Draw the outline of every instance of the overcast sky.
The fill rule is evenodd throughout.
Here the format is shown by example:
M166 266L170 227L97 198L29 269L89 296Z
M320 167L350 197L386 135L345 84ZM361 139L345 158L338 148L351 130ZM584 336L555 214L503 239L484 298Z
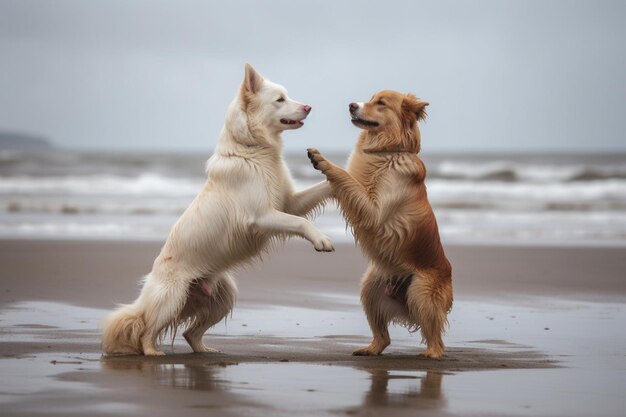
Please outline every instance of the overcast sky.
M352 101L363 101L382 88L414 93L430 103L428 121L421 127L424 151L626 151L626 1L364 1L124 1L0 1L0 130L40 134L61 146L93 149L209 151L215 144L227 107L239 87L245 62L250 62L266 77L285 86L293 98L314 107L304 128L284 134L287 149L298 150L313 145L321 149L348 149L353 145L358 130L350 124L346 105Z

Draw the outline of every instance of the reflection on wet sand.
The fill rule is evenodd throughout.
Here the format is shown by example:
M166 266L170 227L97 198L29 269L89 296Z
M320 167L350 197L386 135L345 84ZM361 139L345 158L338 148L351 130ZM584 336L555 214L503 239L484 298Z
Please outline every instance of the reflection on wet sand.
M331 366L292 363L288 365L284 376L291 377L298 375L301 380L310 379L311 386L315 386L316 381L335 375L340 380L348 380L353 384L343 384L347 397L354 397L354 404L347 408L347 413L355 413L361 410L382 407L386 409L431 410L446 408L446 400L442 390L443 373L430 371L394 371L342 366ZM101 362L104 369L123 372L134 371L149 385L157 385L162 387L194 391L226 392L239 398L239 403L253 401L267 409L275 406L272 393L267 392L259 397L253 394L266 391L264 384L270 374L283 374L274 365L264 364L260 372L243 371L244 381L240 380L240 375L229 374L224 370L235 365L242 368L249 364L239 364L232 362L198 364L164 363L149 361L120 361L115 358L106 358ZM326 402L318 407L331 409L337 404ZM308 393L321 395L318 389L307 389ZM298 372L292 373L287 369L300 368ZM294 395L298 390L297 383L294 387Z
M110 370L121 371L138 371L143 377L164 387L201 391L208 391L227 390L227 382L219 375L224 366L234 365L235 364L209 365L186 364L166 363L167 364L145 361L120 362L113 359L103 359L102 364L103 368Z
M429 371L423 372L417 372L409 374L405 372L392 373L386 370L367 370L370 374L371 383L370 388L364 398L364 407L403 407L415 409L433 409L444 408L446 403L442 390L443 373ZM402 390L392 390L390 386L390 381L403 381ZM419 388L414 382L419 379Z

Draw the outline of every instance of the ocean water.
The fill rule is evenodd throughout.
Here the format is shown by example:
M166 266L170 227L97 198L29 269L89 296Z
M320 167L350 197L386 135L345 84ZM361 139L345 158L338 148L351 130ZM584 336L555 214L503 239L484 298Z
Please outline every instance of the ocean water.
M435 211L444 242L504 242L594 244L626 245L626 155L492 155L424 154L422 158L428 166L427 187L430 201ZM205 182L204 163L211 154L142 154L86 153L56 150L47 150L42 152L0 151L0 238L20 238L165 239L171 227ZM337 241L352 241L352 236L336 207L330 204L314 223ZM323 179L321 175L310 167L308 160L303 153L285 155L298 190ZM348 154L326 154L339 164L345 164Z

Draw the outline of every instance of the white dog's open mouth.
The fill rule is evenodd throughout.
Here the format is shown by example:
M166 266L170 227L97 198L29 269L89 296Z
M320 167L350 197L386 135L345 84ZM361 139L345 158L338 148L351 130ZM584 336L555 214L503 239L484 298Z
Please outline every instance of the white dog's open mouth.
M380 123L359 118L355 116L352 116L351 122L357 126L375 127L380 125L378 124Z
M303 120L295 120L283 118L284 119L280 119L280 121L282 124L291 125L298 125L300 126L304 124Z

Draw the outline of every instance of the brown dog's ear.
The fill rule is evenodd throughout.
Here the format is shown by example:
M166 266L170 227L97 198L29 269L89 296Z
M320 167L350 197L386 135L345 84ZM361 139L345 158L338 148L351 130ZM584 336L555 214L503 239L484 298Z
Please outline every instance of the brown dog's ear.
M245 73L243 85L243 88L250 93L255 94L259 91L263 82L263 78L251 65L246 63L245 66Z
M402 104L403 110L413 113L418 121L422 121L426 119L427 114L424 108L430 104L424 101L419 100L415 95L411 94L407 94L404 98Z

